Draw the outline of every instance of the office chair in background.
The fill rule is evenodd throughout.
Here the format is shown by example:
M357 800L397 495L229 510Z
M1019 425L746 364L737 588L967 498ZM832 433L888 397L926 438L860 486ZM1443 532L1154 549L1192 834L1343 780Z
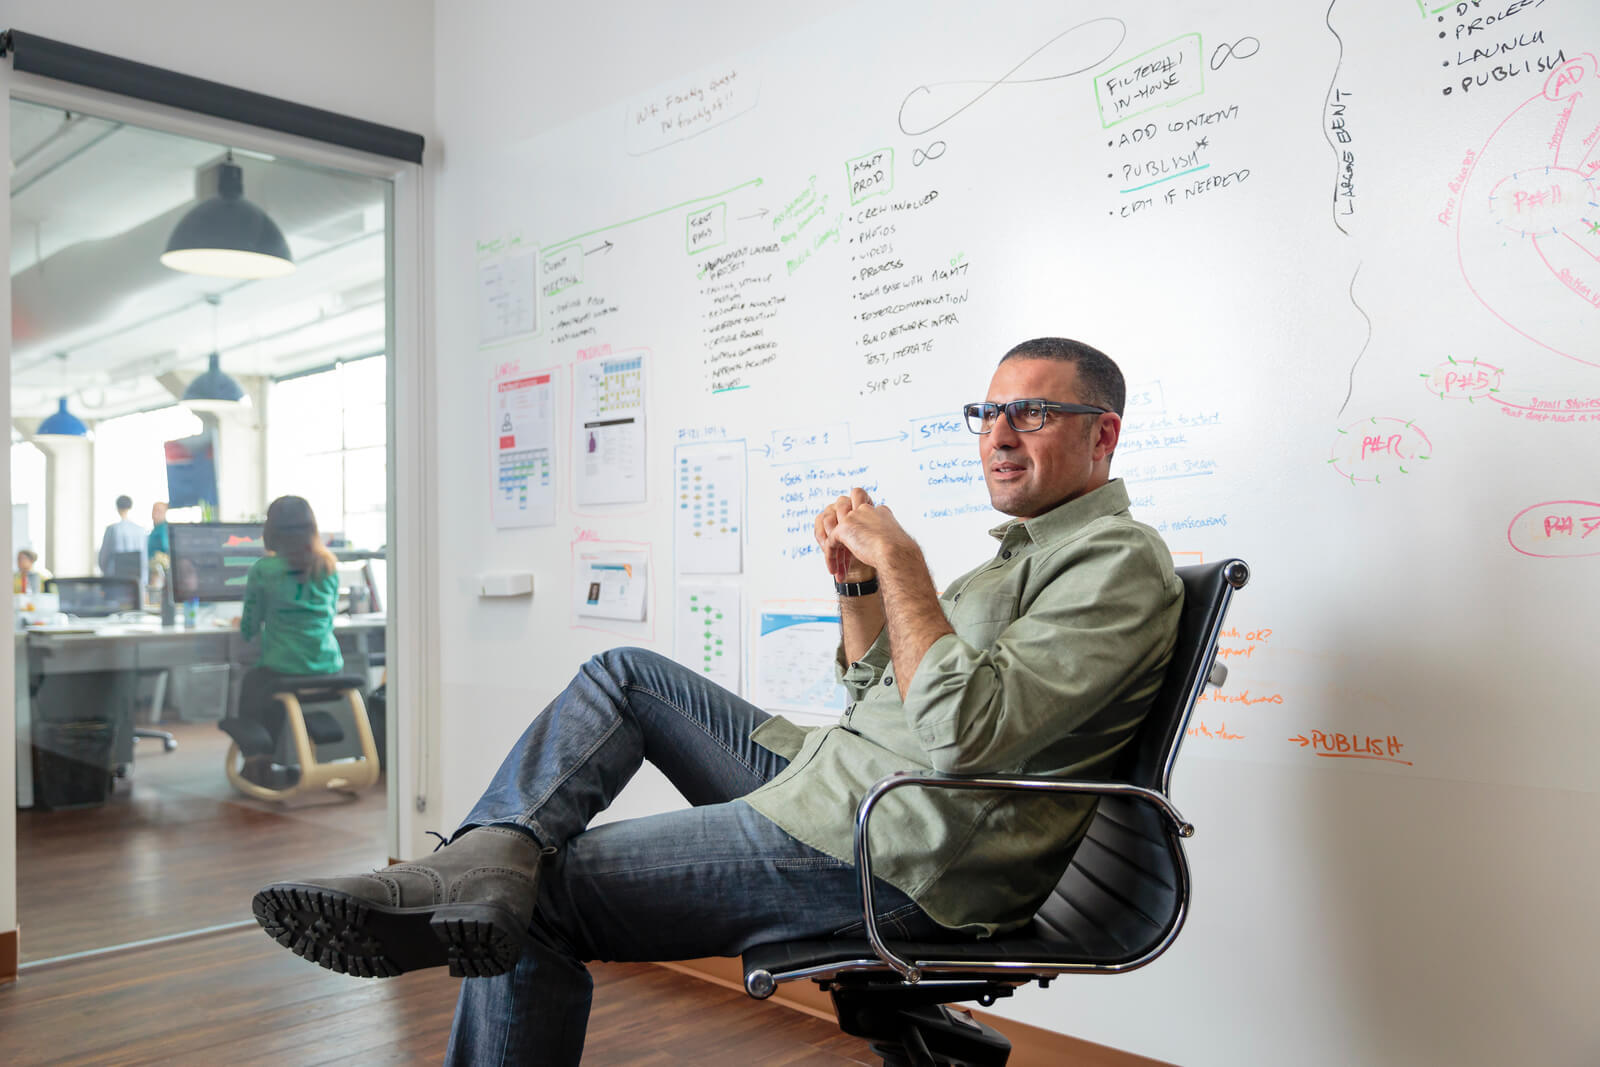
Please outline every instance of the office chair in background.
M1168 799L1172 769L1193 708L1206 684L1222 685L1227 669L1216 660L1216 645L1233 592L1248 583L1249 569L1241 559L1177 568L1186 591L1177 642L1163 686L1112 781L1073 781L1045 778L896 773L878 782L861 801L856 820L855 857L862 884L866 939L839 939L769 944L751 948L743 956L745 990L754 998L770 997L780 982L809 978L831 994L842 1031L868 1039L887 1067L962 1065L997 1067L1009 1058L1011 1043L996 1030L944 1005L974 1000L985 1006L1032 981L1044 986L1061 974L1115 974L1134 970L1158 958L1175 940L1188 913L1189 873L1181 841L1195 832ZM874 917L867 831L871 813L881 798L897 788L945 788L1075 793L1099 797L1095 818L1054 892L1026 928L984 941L907 943L884 941Z
M134 579L142 586L149 578L145 572L146 562L144 554L138 551L124 551L111 554L109 570L105 573L109 577Z
M103 577L51 578L46 583L46 591L56 591L60 597L60 610L67 614L83 618L105 617L116 614L142 612L144 576L136 576L141 557L139 552L120 552L112 556L112 570L118 572L131 569L129 573ZM174 734L154 727L133 726L133 739L161 740L165 751L175 751L179 744ZM152 701L153 713L159 718L166 691L166 673L164 669L156 684Z
M367 680L359 675L282 676L275 684L270 696L285 708L284 728L293 752L293 778L280 785L251 781L243 774L242 751L266 750L275 747L265 727L246 719L227 719L218 725L234 739L225 756L225 772L231 784L240 792L255 799L281 801L300 794L325 791L354 793L377 783L382 765L362 695ZM319 761L318 747L344 741L344 730L332 713L315 706L340 703L347 705L355 728L358 755Z
M116 614L139 612L143 609L143 577L127 576L51 578L45 582L45 591L58 593L60 610L66 614L83 618L102 618ZM179 744L173 733L152 727L135 726L132 731L133 739L157 739L162 740L164 751L175 751ZM138 571L140 555L137 551L113 554L113 570L124 566L130 557L134 571ZM153 700L154 713L159 716L165 693L165 671L157 683ZM119 776L126 771L126 766L119 766Z

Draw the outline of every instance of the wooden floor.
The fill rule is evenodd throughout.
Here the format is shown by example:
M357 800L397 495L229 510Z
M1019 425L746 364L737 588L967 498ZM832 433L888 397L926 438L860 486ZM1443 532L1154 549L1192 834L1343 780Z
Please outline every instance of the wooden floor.
M138 741L131 776L120 782L105 805L58 812L19 810L17 828L19 938L22 963L252 918L249 899L260 886L284 878L365 871L387 864L385 787L382 781L352 800L331 793L287 808L246 798L233 791L222 771L228 739L212 722L162 724L179 738L178 750L166 753L159 741Z
M443 1057L459 982L438 969L382 980L352 978L320 969L279 947L261 932L252 929L25 971L19 982L0 988L0 1059L10 1065L263 1064L279 1065L439 1063ZM831 1065L875 1063L864 1042L843 1035L830 1023L648 964L594 964L595 996L584 1060L585 1065Z
M18 812L19 928L23 964L248 919L252 892L274 879L369 870L386 864L384 787L381 783L354 800L334 798L287 809L238 796L221 773L227 738L210 723L169 724L180 740L174 753L149 740L138 743L133 771L103 806L60 812ZM301 960L254 928L30 969L13 985L0 986L0 1061L9 1064L205 1064L438 1063L446 1045L458 984L440 969L379 981L339 976ZM843 1036L833 1024L651 965L595 965L596 992L585 1064L847 1064L873 1062L863 1041Z

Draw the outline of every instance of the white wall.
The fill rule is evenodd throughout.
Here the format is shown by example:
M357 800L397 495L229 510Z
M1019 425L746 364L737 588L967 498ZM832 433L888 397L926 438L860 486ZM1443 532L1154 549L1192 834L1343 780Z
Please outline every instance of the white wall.
M435 186L437 348L457 354L440 362L437 383L440 472L440 543L451 547L440 563L441 706L451 726L441 748L444 822L462 818L523 726L565 683L583 657L620 642L596 632L588 649L573 650L566 634L565 591L555 582L537 587L534 601L478 601L468 580L478 572L535 568L540 580L557 575L536 531L493 531L485 508L484 361L460 349L460 338L476 337L473 188L488 155L718 56L740 52L848 5L834 0L801 8L761 8L734 0L699 2L688 8L634 1L567 8L504 2L439 7L435 58L438 86L435 116L447 140ZM610 815L628 814L675 795L648 767ZM562 653L553 657L541 636L543 625L562 627Z
M1069 979L996 1006L1000 1014L1181 1064L1592 1063L1600 1059L1600 1025L1589 1006L1600 934L1583 905L1600 868L1588 830L1600 814L1591 772L1570 775L1582 790L1532 788L1515 776L1352 773L1337 760L1286 761L1191 756L1180 764L1173 798L1200 829L1190 848L1195 884L1193 917L1174 949L1152 968L1116 979ZM444 822L463 814L527 718L564 683L579 659L616 639L567 631L564 545L574 532L494 531L488 521L485 416L488 370L498 353L474 353L478 190L493 185L508 148L672 78L782 37L849 4L778 10L745 4L697 3L690 8L628 3L540 13L525 5L487 4L438 12L436 117L449 143L436 188L437 349L454 354L438 375L440 500L442 675L442 705L451 724L443 759ZM1305 586L1337 587L1347 556L1307 553L1301 567L1260 568L1235 613L1247 619ZM1409 661L1385 668L1406 679L1418 721L1451 718L1477 695L1453 685L1442 663ZM1385 652L1339 629L1326 649L1328 687L1370 687ZM534 601L479 602L467 581L478 570L534 570ZM1241 33L1259 29L1249 3L1205 4L1202 10ZM1543 708L1499 709L1477 706L1477 727L1504 719L1507 732ZM624 798L629 812L669 802L669 790L654 780ZM1480 663L1501 655L1485 637L1449 652ZM1283 529L1255 523L1237 536L1284 547ZM1126 249L1083 251L1085 274L1106 259L1127 268ZM1151 259L1194 255L1193 248L1168 249L1147 229ZM1319 99L1329 71L1316 65L1315 86L1294 85L1292 92ZM1296 385L1281 383L1260 389L1264 400L1294 396ZM1274 300L1283 295L1264 285L1231 301ZM1271 439L1257 423L1235 435L1258 446ZM1594 703L1562 683L1568 712ZM1431 97L1437 55L1416 68ZM1495 592L1485 589L1482 621L1497 619ZM918 22L905 19L906 50L918 48ZM1286 353L1323 343L1311 327ZM1394 57L1369 52L1364 62L1386 66L1405 50L1395 42ZM1434 27L1408 23L1404 32L1432 41ZM1332 67L1332 35L1314 60ZM655 374L672 375L671 355L660 354ZM594 223L577 218L560 236ZM664 625L656 647L671 651ZM1456 734L1440 728L1440 749Z
M337 3L283 0L268 4L223 4L186 0L152 0L135 4L115 0L7 0L0 14L6 27L414 132L433 140L433 0L341 0ZM6 709L0 731L0 932L16 928L14 801L11 713ZM0 688L11 688L11 657L1 657ZM0 244L9 245L9 209L0 221ZM9 91L9 62L0 74L0 87ZM0 304L9 322L9 287Z
M105 53L430 136L433 132L433 0L340 0L336 4L291 0L266 4L207 4L191 0L142 0L137 5L114 0L6 0L0 19L8 27Z

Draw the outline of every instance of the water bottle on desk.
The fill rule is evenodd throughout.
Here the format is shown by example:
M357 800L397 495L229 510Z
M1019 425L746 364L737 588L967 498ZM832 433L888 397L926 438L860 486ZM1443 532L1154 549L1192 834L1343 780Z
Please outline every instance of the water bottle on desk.
M184 617L184 624L186 628L194 628L198 625L199 607L199 598L190 598L185 602Z

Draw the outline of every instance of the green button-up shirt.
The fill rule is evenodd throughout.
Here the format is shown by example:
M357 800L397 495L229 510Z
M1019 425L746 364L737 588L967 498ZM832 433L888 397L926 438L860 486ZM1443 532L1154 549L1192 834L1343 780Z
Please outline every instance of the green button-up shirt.
M755 730L753 739L792 763L744 800L794 837L838 859L853 863L854 812L872 784L894 771L1021 774L1087 779L1106 776L1158 692L1175 642L1183 592L1168 549L1157 532L1130 517L1125 485L1116 480L1031 520L1013 520L991 531L1001 544L995 557L952 582L940 598L952 629L926 650L902 702L898 693L886 630L858 662L837 665L852 702L838 724L804 729L778 716ZM1056 885L1095 810L1092 798L912 788L892 792L876 807L871 825L873 870L943 925L986 935L1025 924Z

